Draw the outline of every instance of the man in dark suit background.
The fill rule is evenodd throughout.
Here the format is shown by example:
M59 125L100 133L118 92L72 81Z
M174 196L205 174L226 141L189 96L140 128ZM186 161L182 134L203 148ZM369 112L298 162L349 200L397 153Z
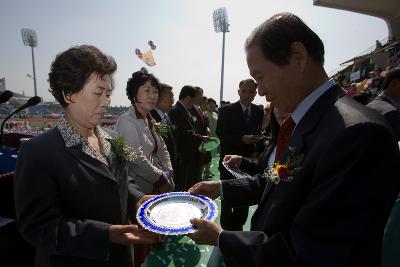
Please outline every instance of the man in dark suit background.
M174 100L174 95L172 89L172 87L164 83L160 83L160 87L158 101L155 109L151 111L151 115L156 122L164 122L167 127L167 132L166 136L162 136L163 139L167 147L167 149L170 155L171 163L173 168L174 174L174 180L180 180L178 172L180 157L178 152L176 143L176 139L173 126L167 113L172 109L172 107Z
M221 180L226 180L234 178L225 168L221 163L225 155L238 155L246 157L251 157L255 151L255 142L257 141L253 136L260 133L263 120L264 113L262 109L252 103L256 94L257 84L251 79L240 81L238 92L240 99L235 103L222 107L219 112L219 116L217 124L216 132L220 140L220 162L219 167ZM221 224L224 229L231 230L241 230L247 219L248 213L248 207L243 207L233 208L222 201L221 206Z
M197 93L196 97L196 101L192 108L189 110L193 117L196 118L193 125L195 129L196 133L197 133L204 136L208 136L209 135L208 124L207 118L204 116L203 112L200 107L200 104L202 100L204 91L201 87L196 86ZM200 176L202 179L205 165L209 162L211 161L211 156L210 152L204 152L200 151L199 158L200 156Z
M199 107L201 99L202 99L203 95L203 89L199 87L194 87L197 91L196 97L196 101L191 109L189 110L192 116L196 118L193 125L197 133L201 134L202 135L207 135L207 126L204 115L202 113Z
M396 135L398 141L400 141L400 79L400 68L398 68L390 71L384 81L382 86L383 92L379 95L372 101L367 106L377 110L381 114L388 120L392 127Z
M176 191L187 191L192 185L201 180L200 167L200 156L199 147L202 142L208 139L208 136L197 133L194 124L196 119L190 112L190 110L196 102L198 94L196 88L187 84L180 90L179 99L169 113L172 124L176 127L176 138L178 151L182 158L179 169L179 175L181 179L176 185Z
M382 85L383 92L367 105L376 110L386 118L391 125L396 135L397 141L400 141L400 110L399 112L400 104L400 69L398 68L390 71L383 82L383 87ZM400 257L398 252L398 248L400 240L400 231L399 227L400 223L400 194L391 212L390 219L385 229L385 233L383 241L382 262L382 267L393 266L398 266L400 262Z
M196 219L190 220L198 229L196 233L190 235L196 242L218 246L227 264L244 266L380 266L383 231L399 189L399 180L396 175L400 159L399 150L392 131L382 116L345 95L342 89L329 79L323 67L324 57L324 47L320 38L298 17L289 13L281 13L273 16L254 30L247 40L245 45L249 69L259 88L278 110L292 114L281 124L274 159L279 166L270 166L264 174L243 179L203 182L193 186L189 192L208 195L213 198L220 196L232 206L259 205L252 219L251 231L226 231L216 224L206 220Z

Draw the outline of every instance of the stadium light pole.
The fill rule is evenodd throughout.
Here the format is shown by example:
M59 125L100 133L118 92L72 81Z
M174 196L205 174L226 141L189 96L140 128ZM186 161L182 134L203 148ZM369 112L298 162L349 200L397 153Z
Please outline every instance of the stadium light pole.
M223 89L224 69L224 64L225 44L225 33L229 31L229 27L227 11L225 7L217 9L213 11L213 19L214 29L216 33L223 32L222 55L221 78L220 93L220 105L223 100Z
M36 76L35 69L34 50L34 49L32 48L37 47L38 43L36 33L33 29L28 29L25 28L21 29L21 32L23 43L26 46L30 46L31 48L32 59L33 71L34 91L34 95L37 96Z

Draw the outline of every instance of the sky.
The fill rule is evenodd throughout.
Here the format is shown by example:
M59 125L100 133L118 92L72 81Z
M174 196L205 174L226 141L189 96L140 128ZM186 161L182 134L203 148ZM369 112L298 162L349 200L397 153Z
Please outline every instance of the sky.
M157 65L147 69L163 82L172 85L176 100L181 88L186 84L203 87L205 96L214 98L219 103L222 50L222 33L214 33L212 14L216 8L227 7L230 29L226 35L224 83L223 100L233 102L238 100L237 88L240 80L250 78L244 51L244 42L254 28L275 14L281 12L291 12L302 18L308 26L320 36L325 46L325 68L328 73L337 68L343 62L357 55L375 44L375 40L381 40L388 36L387 24L380 18L329 8L314 6L312 0L228 0L154 0L150 1L120 0L1 0L0 7L0 77L6 77L6 89L29 96L34 95L33 80L26 75L32 75L31 49L22 43L21 28L30 28L35 30L38 38L38 47L34 48L38 94L46 101L55 100L49 92L48 75L51 64L57 54L73 46L85 44L94 45L117 61L118 68L115 74L115 87L111 100L113 106L126 106L130 104L125 94L126 83L131 74L146 65L135 54L135 49L139 48L143 52L149 49L147 42L151 39L157 46L153 53ZM265 103L265 99L257 96L254 103L259 104Z

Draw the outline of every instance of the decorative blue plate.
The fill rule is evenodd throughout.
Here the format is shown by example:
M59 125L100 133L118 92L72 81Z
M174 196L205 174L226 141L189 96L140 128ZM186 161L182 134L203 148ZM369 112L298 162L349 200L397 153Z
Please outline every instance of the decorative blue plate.
M199 218L213 221L218 216L218 209L216 203L209 198L201 195L194 195L187 192L171 192L169 193L161 194L143 203L138 210L136 216L138 222L146 229L153 232L165 235L182 235L195 232L196 230L190 222L190 219L195 218Z

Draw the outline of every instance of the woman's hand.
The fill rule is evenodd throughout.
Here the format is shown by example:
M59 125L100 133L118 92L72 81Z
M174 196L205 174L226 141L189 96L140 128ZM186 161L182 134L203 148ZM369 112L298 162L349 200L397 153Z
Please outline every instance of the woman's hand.
M142 204L146 201L156 196L157 195L144 195L135 205L135 210L137 211Z
M153 184L153 192L155 192L157 194L161 193L165 193L173 191L175 187L175 185L173 181L173 172L172 170L168 170L168 171L163 172L159 179L156 183Z
M161 235L150 232L143 228L140 228L136 225L133 224L129 225L111 225L109 229L109 239L111 243L123 245L136 244L153 244L158 243Z

